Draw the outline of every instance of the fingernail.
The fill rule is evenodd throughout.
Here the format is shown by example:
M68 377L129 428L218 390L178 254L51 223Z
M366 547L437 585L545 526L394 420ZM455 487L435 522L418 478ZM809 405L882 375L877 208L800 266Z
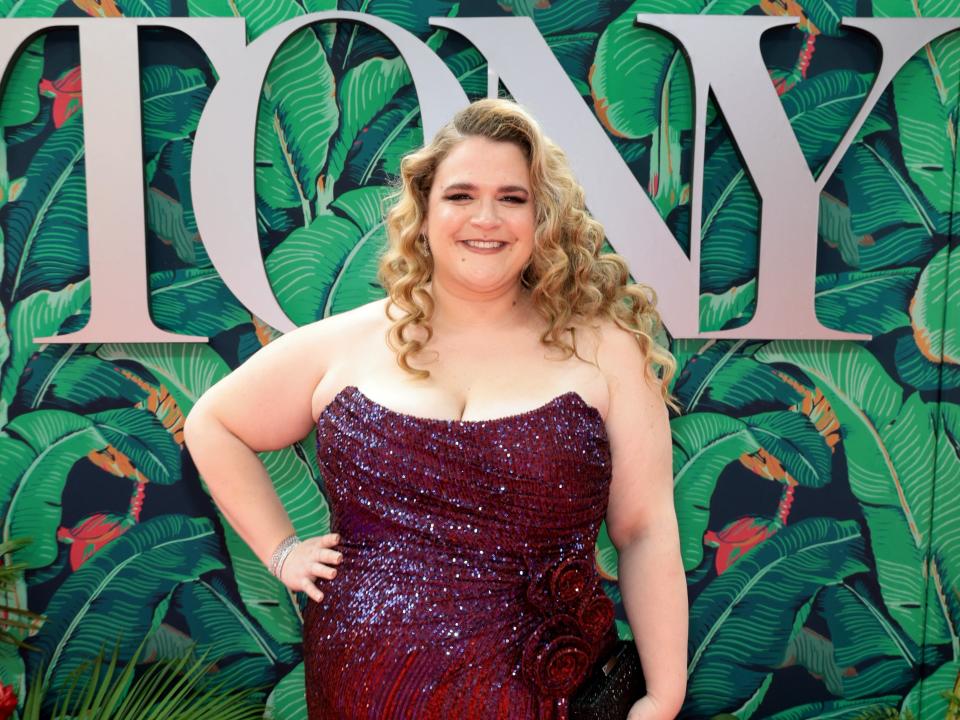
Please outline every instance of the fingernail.
M319 594L319 600L322 600L324 596L324 595L321 591Z
M336 557L336 561L338 564L342 562L343 556L344 555L340 554Z
M336 569L334 569L331 574L331 578L336 577L337 573Z
M337 533L334 537L334 541L336 542L340 542L341 536L338 534Z

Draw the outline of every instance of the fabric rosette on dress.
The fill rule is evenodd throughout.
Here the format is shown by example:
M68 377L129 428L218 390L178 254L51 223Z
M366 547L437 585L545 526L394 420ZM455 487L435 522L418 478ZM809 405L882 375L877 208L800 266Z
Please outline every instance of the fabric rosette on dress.
M565 709L569 697L585 679L598 659L617 639L614 604L603 591L599 577L591 561L582 557L571 557L531 567L526 593L527 598L541 620L524 644L521 667L525 679L538 689L546 704L556 703Z

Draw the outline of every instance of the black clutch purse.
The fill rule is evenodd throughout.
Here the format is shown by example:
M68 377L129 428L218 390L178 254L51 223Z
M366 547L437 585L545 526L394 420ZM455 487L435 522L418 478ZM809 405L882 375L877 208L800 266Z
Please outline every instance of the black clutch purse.
M612 651L601 660L571 697L569 704L569 720L625 720L632 705L644 695L646 691L639 655L634 640L619 640L614 645Z

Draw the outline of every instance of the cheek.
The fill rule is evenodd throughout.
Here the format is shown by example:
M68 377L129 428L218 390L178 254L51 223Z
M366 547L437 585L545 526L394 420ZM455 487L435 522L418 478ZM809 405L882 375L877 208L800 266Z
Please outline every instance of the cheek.
M515 234L532 243L536 228L536 222L532 213L528 215L525 214L516 218L513 224Z
M428 227L431 226L439 230L445 228L455 226L462 221L461 214L456 206L442 205L430 211L428 218Z

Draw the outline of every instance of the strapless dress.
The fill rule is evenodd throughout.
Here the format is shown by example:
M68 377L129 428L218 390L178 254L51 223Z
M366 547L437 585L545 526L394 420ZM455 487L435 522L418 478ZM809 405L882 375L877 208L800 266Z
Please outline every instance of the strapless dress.
M319 604L310 599L304 613L303 644L307 706L309 720L475 719L567 720L570 698L599 657L616 641L614 606L601 587L594 554L597 534L607 506L611 473L610 447L602 415L576 392L568 392L533 410L491 420L463 421L424 418L393 411L370 399L355 386L344 387L324 410L317 422L317 456L331 511L331 532L340 533L343 559L335 579L316 579L325 597Z

